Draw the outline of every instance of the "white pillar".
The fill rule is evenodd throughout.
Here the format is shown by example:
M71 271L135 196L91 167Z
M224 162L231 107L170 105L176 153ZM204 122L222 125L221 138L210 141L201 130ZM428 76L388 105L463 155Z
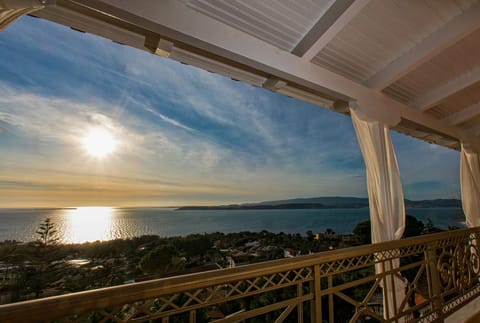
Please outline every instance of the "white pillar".
M383 121L373 120L357 109L351 108L351 116L359 144L365 161L369 201L372 236L372 243L401 239L405 226L405 212L404 199L397 160L390 136L388 127ZM387 275L381 283L384 297L384 316L387 321L396 314L393 309L398 309L405 297L405 282L397 276ZM399 259L394 259L391 264L387 261L383 265L379 263L376 267L377 275L399 267L400 263Z
M461 153L460 178L461 186L462 205L468 227L476 227L480 226L480 163L479 154L468 149L466 145L462 144Z

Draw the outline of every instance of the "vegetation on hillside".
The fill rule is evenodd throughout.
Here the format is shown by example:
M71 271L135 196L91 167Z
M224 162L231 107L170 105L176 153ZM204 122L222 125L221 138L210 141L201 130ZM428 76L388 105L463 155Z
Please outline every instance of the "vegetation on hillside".
M359 223L354 230L354 235L338 235L330 229L320 234L315 234L310 230L303 234L272 233L267 231L253 232L194 234L183 237L163 237L148 235L129 239L89 242L81 244L60 244L55 224L47 218L36 231L38 240L28 243L21 243L14 241L5 241L0 244L0 303L12 302L35 298L106 287L131 282L212 269L213 264L220 267L258 262L347 247L370 242L370 221ZM405 237L421 234L425 224L408 215ZM371 268L357 274L366 276ZM272 299L278 296L271 295Z

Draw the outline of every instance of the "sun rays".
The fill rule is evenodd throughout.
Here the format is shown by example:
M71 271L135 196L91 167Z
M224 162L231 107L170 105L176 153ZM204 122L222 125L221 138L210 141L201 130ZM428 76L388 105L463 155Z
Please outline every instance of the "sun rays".
M87 154L97 159L103 159L110 155L117 149L118 143L117 139L113 135L108 129L104 128L91 128L82 140L83 147Z

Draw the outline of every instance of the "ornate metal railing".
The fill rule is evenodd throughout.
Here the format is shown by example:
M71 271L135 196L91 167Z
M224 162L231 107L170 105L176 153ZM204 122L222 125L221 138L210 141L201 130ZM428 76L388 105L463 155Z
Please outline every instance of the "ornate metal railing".
M480 237L480 227L475 229L459 230L384 243L357 247L227 269L150 281L0 306L0 322L42 321L69 322L122 322L126 321L191 322L352 322L398 321L427 322L441 321L480 294L478 246L477 242ZM393 302L385 308L382 304L382 285ZM381 273L375 273L375 268L385 270ZM389 320L384 320L384 312L388 313ZM399 294L392 293L393 288L399 290Z

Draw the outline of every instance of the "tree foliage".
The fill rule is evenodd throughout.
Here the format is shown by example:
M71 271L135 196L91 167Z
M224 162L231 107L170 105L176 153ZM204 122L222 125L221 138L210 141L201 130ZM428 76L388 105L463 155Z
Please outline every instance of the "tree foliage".
M181 264L181 260L178 252L176 248L172 245L168 244L164 244L157 247L153 250L146 254L141 260L139 266L142 271L148 274L159 274L171 272L178 270Z
M36 230L37 238L34 242L23 244L8 241L0 242L0 261L3 261L5 270L0 277L0 288L9 292L12 300L22 300L35 294L37 297L44 296L47 287L51 290L60 289L64 292L79 291L121 284L127 281L140 281L146 279L157 278L185 269L190 270L210 264L228 265L227 257L235 253L256 254L249 262L256 262L284 258L284 248L291 248L304 254L328 250L332 246L337 249L353 245L350 241L343 241L340 236L335 236L332 229L326 230L331 236L323 236L318 240L314 240L314 231L310 230L304 235L288 233L274 233L264 230L260 232L237 232L225 234L220 232L190 235L182 237L161 237L152 235L133 238L91 242L80 244L61 244L56 225L49 219L45 219ZM424 224L412 217L407 217L406 236L419 234ZM370 222L366 221L356 226L355 233L370 241ZM89 264L80 266L70 263L68 259L87 259ZM269 302L269 297L259 297L258 302Z
M33 260L36 262L37 267L33 286L34 288L36 297L39 297L41 292L45 287L47 276L51 276L55 273L49 270L52 261L56 259L56 254L60 240L58 233L53 222L47 217L39 226L36 232L38 237L34 244Z
M422 221L418 220L415 217L408 215L406 217L406 225L403 237L404 238L417 236L422 234L424 230L424 224Z
M402 238L411 237L421 235L424 229L424 225L422 221L417 220L416 218L410 215L406 215L406 221L405 230L403 234ZM353 231L357 238L360 244L371 244L371 220L366 220L368 221L361 222L357 224Z
M50 219L51 218L46 218L39 226L36 232L38 236L36 243L36 245L42 248L46 248L53 247L59 244L60 239L58 235L58 231L56 230L55 225Z
M207 251L212 247L212 237L208 236L204 234L193 234L186 237L183 237L179 239L175 239L173 242L176 247L180 250L182 250L187 257L198 256L196 255L203 257Z
M357 237L358 242L361 244L370 244L371 242L371 222L372 221L368 220L367 221L361 222L357 224L353 230L353 234Z

